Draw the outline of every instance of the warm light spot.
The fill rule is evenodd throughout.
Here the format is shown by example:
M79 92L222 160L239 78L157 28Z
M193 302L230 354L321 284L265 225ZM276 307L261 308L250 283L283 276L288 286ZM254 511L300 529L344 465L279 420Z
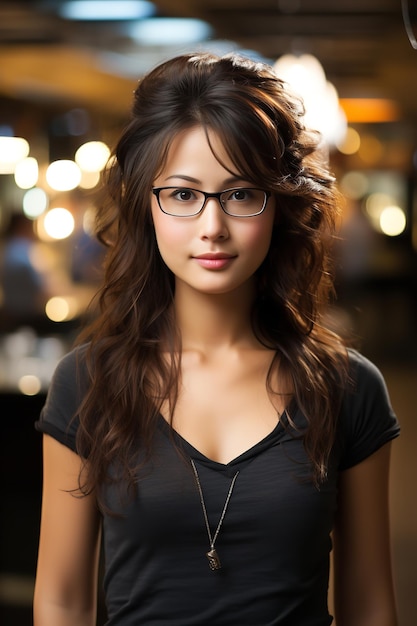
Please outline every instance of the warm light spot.
M60 297L56 296L49 299L45 307L45 311L47 316L51 321L58 322L68 321L76 316L78 312L78 307L77 300L72 297Z
M384 208L380 216L380 228L382 232L386 235L391 236L397 236L404 232L406 225L406 217L404 211L400 207L396 206L389 206Z
M35 395L39 393L41 389L41 381L36 375L28 374L21 377L18 382L18 387L21 392L25 395L31 396Z
M110 156L110 150L104 142L98 141L90 141L80 146L75 154L75 161L81 170L88 172L98 172L104 169Z
M369 181L366 175L361 172L356 171L352 171L345 174L341 179L340 184L341 190L345 196L355 200L359 199L364 196L367 192L369 187Z
M18 137L0 136L0 174L13 174L15 170L17 163L28 156L30 148L28 143L24 138Z
M46 314L49 319L56 322L60 322L64 321L67 317L69 313L69 306L67 302L64 298L58 297L52 297L47 303L45 309Z
M38 180L39 171L38 164L37 160L33 157L27 157L17 163L14 174L16 185L22 189L29 189L35 186Z
M70 211L64 208L54 208L47 213L44 218L43 224L46 234L53 239L64 239L70 236L74 229L74 219Z
M383 211L385 209L389 206L393 205L394 199L389 195L384 193L378 192L373 193L367 198L365 208L366 212L370 219L373 226L378 230L380 230L380 218Z
M49 186L56 191L66 191L74 189L78 186L81 180L81 171L78 165L73 160L58 160L51 163L48 167L46 173L46 179Z
M363 161L369 165L373 165L379 161L383 155L384 149L382 142L376 137L372 135L362 135L360 144L359 155Z
M83 189L92 189L99 183L100 179L100 172L95 172L97 171L92 172L82 171L81 182L80 180L79 187Z
M398 104L393 100L381 98L341 98L340 103L346 115L348 123L377 123L398 121L401 116L400 110Z
M398 236L405 230L407 221L405 213L401 207L397 205L395 199L387 193L372 193L368 198L366 204L366 211L375 229L388 236Z
M355 153L359 150L361 143L360 134L353 128L349 126L343 140L336 144L337 149L342 153L346 155L351 155Z

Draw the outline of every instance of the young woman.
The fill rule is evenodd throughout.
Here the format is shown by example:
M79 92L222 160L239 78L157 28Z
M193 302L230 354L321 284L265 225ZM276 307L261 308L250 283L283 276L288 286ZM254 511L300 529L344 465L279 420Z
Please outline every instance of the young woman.
M138 83L131 122L118 143L108 182L112 204L99 215L99 236L108 246L105 280L100 297L100 314L78 346L59 363L38 427L44 434L44 491L39 556L34 605L35 626L90 626L95 624L99 550L103 544L105 593L109 626L166 625L175 626L230 625L327 626L333 622L327 606L330 550L334 547L336 626L396 626L390 558L387 494L390 442L399 432L380 372L359 353L346 349L339 338L322 325L322 315L331 290L329 256L338 203L333 180L322 163L316 137L303 127L301 106L268 67L238 58L198 54L178 57L158 67Z

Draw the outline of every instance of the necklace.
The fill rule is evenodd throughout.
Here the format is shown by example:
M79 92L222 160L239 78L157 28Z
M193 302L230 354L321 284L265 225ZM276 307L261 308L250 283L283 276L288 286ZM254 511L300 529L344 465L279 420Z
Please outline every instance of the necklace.
M215 547L215 543L218 537L227 509L239 471L233 476L217 527L213 536L211 532L203 492L198 473L194 460L190 459L191 464L193 469L198 490L208 536L210 546L210 550L206 554L209 564L210 569L214 571L221 569L221 562Z

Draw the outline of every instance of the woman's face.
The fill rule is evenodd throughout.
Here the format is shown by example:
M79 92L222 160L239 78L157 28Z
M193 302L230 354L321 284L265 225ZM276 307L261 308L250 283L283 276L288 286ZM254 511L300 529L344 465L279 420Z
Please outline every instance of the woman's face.
M252 283L253 276L267 254L270 244L275 212L274 199L269 197L263 213L250 217L233 217L224 213L217 198L209 198L202 213L191 217L175 217L164 213L159 206L156 196L152 193L152 214L157 242L162 259L175 276L176 288L186 287L209 294L227 293ZM196 127L182 132L172 142L165 165L153 184L155 188L172 187L191 189L213 193L233 188L254 187L252 183L246 180L236 171L217 134L210 133L210 141L215 152L228 169L217 160L210 147L203 128ZM192 197L192 191L178 196L175 189L169 192L180 199Z

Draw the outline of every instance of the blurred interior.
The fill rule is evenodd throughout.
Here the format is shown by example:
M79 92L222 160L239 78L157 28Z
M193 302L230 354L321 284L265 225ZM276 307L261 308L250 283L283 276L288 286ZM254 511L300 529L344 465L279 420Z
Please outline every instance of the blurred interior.
M41 441L33 426L43 403L50 378L58 359L69 349L81 325L95 311L89 305L99 283L103 250L92 234L99 178L120 129L127 120L134 85L144 72L177 53L203 49L219 53L235 51L272 64L289 82L306 67L310 79L302 78L302 87L311 86L304 98L319 110L311 124L322 130L330 162L344 196L336 270L337 298L329 311L329 322L383 370L403 432L393 448L391 489L393 560L401 626L417 625L417 508L415 487L417 476L417 227L417 7L415 0L160 0L154 2L13 0L0 3L0 396L3 431L0 456L6 494L2 505L0 559L0 622L6 626L30 625L41 493ZM62 175L57 170L62 161L69 167ZM320 73L311 80L314 64ZM333 100L328 106L324 100L331 93Z

